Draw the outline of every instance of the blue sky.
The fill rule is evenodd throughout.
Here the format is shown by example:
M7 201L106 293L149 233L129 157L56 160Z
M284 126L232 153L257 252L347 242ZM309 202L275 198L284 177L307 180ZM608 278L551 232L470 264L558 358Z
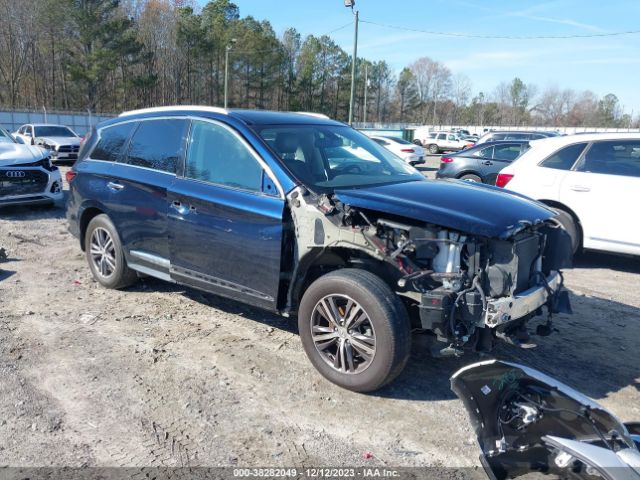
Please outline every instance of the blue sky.
M536 83L541 90L548 85L584 90L589 89L599 95L615 92L628 113L640 114L640 34L611 37L529 40L509 40L454 38L393 29L361 23L358 55L373 60L386 60L396 72L423 55L445 63L454 73L464 73L472 80L474 94L480 91L491 92L499 82L518 76L527 83ZM417 29L464 33L530 36L535 35L581 35L640 29L640 0L558 0L550 1L506 0L356 0L362 20ZM269 20L279 36L286 28L293 26L303 34L325 34L351 21L352 15L340 0L235 0L242 16L251 15L259 19ZM343 49L352 52L353 28L348 27L330 34Z

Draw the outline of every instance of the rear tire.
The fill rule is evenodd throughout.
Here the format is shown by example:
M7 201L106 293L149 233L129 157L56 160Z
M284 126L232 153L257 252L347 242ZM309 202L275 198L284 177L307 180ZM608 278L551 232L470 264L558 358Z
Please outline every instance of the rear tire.
M351 391L364 392L376 390L394 379L403 370L409 357L411 344L410 325L405 307L397 296L384 281L370 272L357 269L342 269L324 275L311 284L303 295L298 314L298 323L301 340L306 353L314 367L328 380Z
M473 182L482 183L482 179L478 175L472 174L466 174L458 178L461 180L464 180Z
M429 145L428 149L431 154L438 154L440 151L439 147L435 144L430 144L432 145Z
M85 253L91 271L95 280L103 286L110 289L118 289L126 287L134 283L137 279L137 274L127 266L122 245L115 227L107 215L101 214L91 219L85 233Z
M571 239L572 250L572 254L576 254L580 248L582 240L581 236L581 232L573 216L569 213L561 209L555 208L557 215L555 219L566 232L567 232Z

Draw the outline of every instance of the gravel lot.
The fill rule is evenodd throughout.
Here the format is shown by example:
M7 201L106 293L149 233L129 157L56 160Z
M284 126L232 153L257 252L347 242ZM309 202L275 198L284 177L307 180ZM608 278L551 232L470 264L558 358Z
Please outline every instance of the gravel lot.
M450 475L482 478L477 461L479 450L462 404L450 392L448 378L457 368L480 359L473 354L459 359L433 359L421 350L424 340L416 336L409 366L395 383L376 394L364 395L341 390L321 378L306 359L293 322L231 301L148 278L125 291L108 291L94 283L77 242L67 233L63 207L52 209L14 208L0 211L0 247L5 247L10 259L0 265L0 455L0 465L21 466L285 466L289 467L353 465L471 467ZM524 363L543 370L604 404L625 420L640 419L640 356L637 345L640 334L640 260L591 253L580 256L574 269L566 272L566 285L570 289L575 315L556 317L556 334L539 340L538 349L520 350L505 346L494 353L497 357ZM432 157L422 170L431 177L438 161Z

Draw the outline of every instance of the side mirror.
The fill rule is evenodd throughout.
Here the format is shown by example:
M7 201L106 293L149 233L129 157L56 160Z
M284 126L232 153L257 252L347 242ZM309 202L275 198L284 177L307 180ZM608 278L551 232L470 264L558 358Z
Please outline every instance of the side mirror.
M17 136L13 136L14 140L18 143L21 144L25 144L24 140L21 137Z

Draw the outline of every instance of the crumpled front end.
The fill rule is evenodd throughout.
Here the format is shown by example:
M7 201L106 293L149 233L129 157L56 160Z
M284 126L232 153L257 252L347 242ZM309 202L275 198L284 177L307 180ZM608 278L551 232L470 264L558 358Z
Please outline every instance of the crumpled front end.
M433 353L437 355L460 355L466 350L489 351L497 338L523 347L532 346L526 324L537 315L546 314L545 320L535 329L538 335L547 335L552 331L551 316L557 312L570 312L567 293L563 289L561 269L570 266L571 250L569 236L550 218L534 222L525 220L509 226L498 237L485 236L486 227L478 234L471 225L466 231L369 209L356 207L329 196L316 197L303 190L295 190L289 199L296 232L297 261L302 262L309 251L321 252L333 249L356 252L356 259L345 260L363 268L373 269L386 280L404 301L412 317L414 328L429 332L435 337Z
M525 226L504 239L488 238L431 225L414 226L378 219L375 237L383 238L387 254L397 262L404 274L396 283L398 294L416 301L421 328L434 333L437 341L435 352L443 355L460 354L466 348L483 351L491 350L495 338L524 347L531 345L526 323L538 314L547 313L546 323L538 326L536 333L543 335L551 333L551 315L559 311L570 312L567 294L563 290L560 269L567 266L570 255L570 241L560 228L550 223Z

